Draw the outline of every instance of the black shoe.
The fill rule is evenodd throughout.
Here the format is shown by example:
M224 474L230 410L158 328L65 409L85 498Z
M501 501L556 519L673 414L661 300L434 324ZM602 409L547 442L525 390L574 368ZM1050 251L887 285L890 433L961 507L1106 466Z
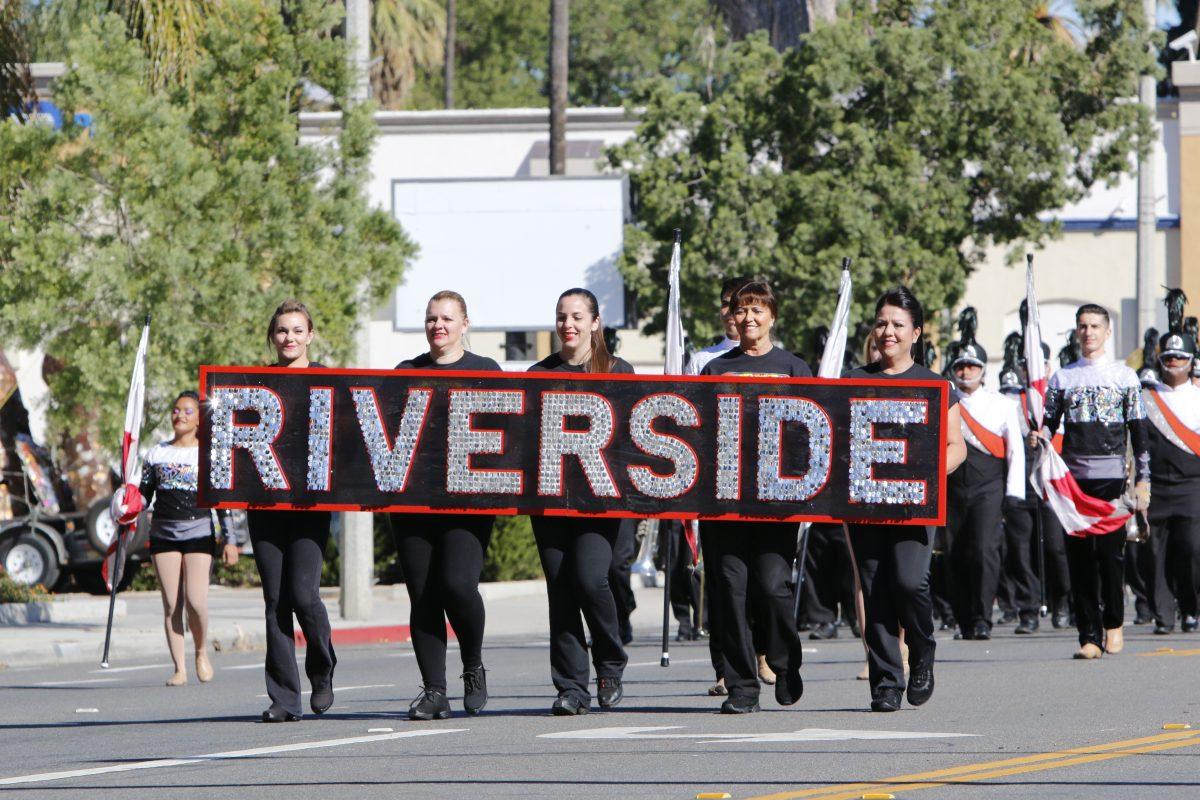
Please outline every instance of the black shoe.
M488 699L486 680L486 670L480 665L465 671L461 676L464 683L464 695L463 700L464 710L469 714L473 715L477 714L486 706Z
M797 632L805 632L813 629L815 626L810 623L806 622L802 622L797 625ZM817 624L820 625L820 623Z
M633 640L633 633L631 623L629 619L623 617L619 622L619 635L622 645L629 645Z
M971 640L991 640L990 628L985 621L978 621L974 626L971 635Z
M1018 613L1014 611L1007 611L1002 613L1000 621L1000 624L1011 624L1017 622L1018 618Z
M266 710L262 712L261 719L263 723L278 723L299 721L301 719L300 715L295 714L288 712L276 705L273 705Z
M331 681L322 685L314 685L310 699L310 706L314 713L320 715L325 713L332 705L334 701L334 693Z
M1039 624L1037 619L1026 618L1020 621L1014 630L1014 634L1021 635L1030 635L1034 633L1038 630Z
M599 677L597 680L597 697L599 704L602 709L610 709L618 705L623 698L623 688L621 679L614 677Z
M756 697L749 697L732 695L721 704L720 712L723 714L742 714L758 712L761 710L760 706Z
M875 692L871 704L871 711L876 712L893 712L898 711L901 705L901 693L899 689L895 688L881 688Z
M583 715L589 713L589 706L588 702L582 700L573 694L561 694L552 705L551 711L553 715L562 716Z
M675 636L675 641L680 642L693 640L695 638L695 634L690 626L686 626L680 625ZM623 643L628 644L628 641Z
M907 687L907 702L913 706L920 706L929 700L933 693L934 687L933 659L929 658L910 668L910 675Z
M1064 611L1054 612L1052 619L1052 625L1054 629L1064 629L1070 626L1070 617L1068 613Z
M1166 625L1161 622L1156 622L1153 633L1157 635L1168 635L1173 632L1173 628Z
M829 622L820 624L812 628L808 637L811 640L819 640L836 639L838 636L838 629L835 623Z
M701 640L707 640L710 638L710 634L707 629L702 627L695 630L694 634L693 639L698 641Z
M782 706L789 706L794 704L802 697L804 688L799 668L788 667L784 672L783 676L777 676L774 688L775 698L778 704Z
M451 717L451 711L447 696L444 690L439 689L424 685L420 694L410 705L408 714L411 720L426 721L447 719Z
M1153 620L1153 618L1147 615L1138 614L1135 618L1133 622L1134 625L1145 625L1151 623Z
M1200 629L1200 621L1198 621L1196 617L1190 616L1186 616L1182 619L1181 626L1182 633L1192 633Z

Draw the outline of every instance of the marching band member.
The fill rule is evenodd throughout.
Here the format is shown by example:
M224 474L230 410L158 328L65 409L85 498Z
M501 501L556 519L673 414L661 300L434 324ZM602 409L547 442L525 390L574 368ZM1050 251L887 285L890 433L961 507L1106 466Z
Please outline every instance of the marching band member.
M992 611L1000 578L1003 532L1001 526L1002 504L1007 499L1025 500L1024 450L1020 437L1016 406L1012 401L983 386L987 360L986 351L975 341L976 311L968 306L959 317L961 339L950 367L960 394L961 432L968 446L965 462L949 481L949 517L948 532L951 545L951 582L954 587L956 614L963 639L986 640L991 639Z
M1156 623L1155 633L1168 634L1174 629L1176 599L1185 633L1197 631L1200 600L1200 389L1189 380L1196 357L1196 342L1183 330L1181 322L1186 298L1180 289L1169 291L1167 301L1170 323L1169 331L1161 337L1158 361L1162 381L1143 389L1143 402L1150 422L1149 433L1151 458L1150 470L1153 493L1149 508L1151 537L1148 543L1153 564L1148 588Z
M485 612L478 584L494 522L494 515L455 514L391 514L391 525L409 597L412 642L423 683L421 693L410 705L409 718L415 720L447 719L452 715L447 696L446 659L447 642L446 619L451 622L459 643L464 685L463 705L467 714L479 714L488 699L485 670L482 661ZM430 351L396 365L396 369L469 370L502 371L495 360L466 351L463 338L471 328L464 299L455 291L439 291L428 300L424 325Z
M549 595L550 655L552 679L558 695L551 708L553 715L587 714L590 704L588 655L583 626L585 620L592 637L592 657L597 677L597 698L602 709L614 708L623 698L622 674L627 661L620 634L616 604L607 582L621 520L611 518L532 516L532 524ZM560 294L556 310L556 330L562 348L531 367L530 371L573 373L634 373L631 364L610 354L604 340L598 302L592 291L575 287Z
M261 714L264 722L272 723L298 721L301 716L301 689L295 651L293 613L299 622L307 643L305 669L312 687L310 706L317 715L329 710L334 698L332 679L336 662L327 610L318 593L331 520L329 512L253 510L248 512L248 526L265 602L266 630L266 683L271 706ZM308 349L315 335L311 315L304 304L296 300L286 300L274 311L266 336L277 352L277 366L299 369L323 367L309 360Z
M1146 414L1137 377L1128 366L1114 361L1104 350L1111 333L1109 312L1099 305L1085 304L1076 311L1076 340L1082 356L1049 377L1044 428L1036 435L1045 443L1062 419L1064 426L1063 459L1084 493L1101 500L1115 501L1123 494L1127 478L1125 458L1127 437L1132 444L1136 482L1134 500L1137 510L1144 511L1150 502L1149 450L1146 427ZM1123 573L1124 527L1105 534L1068 535L1066 546L1080 648L1074 656L1081 659L1097 659L1105 652L1116 653L1123 649L1124 582Z
M775 698L780 705L793 705L804 692L800 672L802 649L796 627L792 593L788 584L796 546L797 525L790 523L704 521L701 525L701 545L713 590L712 635L718 638L725 684L730 696L721 705L722 714L758 712L760 685L755 645L747 610L753 605L763 636L766 662L775 674ZM812 372L803 360L771 342L770 332L777 318L777 303L767 282L748 282L734 292L729 303L738 332L738 345L706 363L701 375L764 375L782 377L810 377Z
M1004 506L1004 525L1006 544L1005 567L1012 581L1019 619L1014 633L1020 635L1033 634L1038 630L1042 579L1046 581L1046 595L1054 629L1066 628L1069 623L1070 582L1062 526L1054 512L1039 495L1032 482L1032 473L1037 463L1037 449L1029 445L1030 419L1027 390L1015 364L1014 369L1000 374L1001 392L1012 397L1017 407L1025 460L1025 500L1006 499ZM1047 574L1043 576L1033 566L1038 556L1038 524L1041 528L1044 567ZM1049 373L1050 348L1042 341L1045 372ZM1061 434L1055 434L1054 441L1055 450L1061 450Z
M905 679L899 636L901 626L905 632L912 672L907 683L907 698L911 705L921 705L931 697L934 687L933 669L935 648L929 578L932 538L930 527L856 523L847 525L863 592L866 615L863 633L867 647L873 711L887 712L899 710ZM856 378L945 380L931 370L915 363L913 352L919 346L924 322L922 306L910 290L901 286L888 291L878 299L873 334L881 360L849 371L846 377ZM966 457L957 398L951 388L946 437L948 472L953 472Z

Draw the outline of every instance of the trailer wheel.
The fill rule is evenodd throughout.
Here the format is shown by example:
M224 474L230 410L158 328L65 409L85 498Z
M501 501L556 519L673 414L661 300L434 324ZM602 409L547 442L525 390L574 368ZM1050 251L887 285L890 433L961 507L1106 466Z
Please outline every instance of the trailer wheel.
M39 584L47 588L53 588L57 583L61 572L53 544L37 533L26 530L5 539L0 545L0 566L11 579L19 583L32 586Z

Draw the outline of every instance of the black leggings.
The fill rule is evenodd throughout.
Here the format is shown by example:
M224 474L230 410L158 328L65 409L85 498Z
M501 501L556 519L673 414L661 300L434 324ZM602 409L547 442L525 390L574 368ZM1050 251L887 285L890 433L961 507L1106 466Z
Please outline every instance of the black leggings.
M560 695L573 695L582 702L590 702L588 652L583 625L585 619L592 638L592 660L598 677L620 678L628 659L620 640L616 603L607 581L620 521L600 518L577 518L569 519L534 516L531 521L547 585L549 612L551 673L554 686Z
M485 554L491 536L494 516L442 515L437 516L393 514L391 521L399 559L410 601L410 623L412 643L423 682L430 688L446 691L447 617L458 639L463 669L468 670L482 665L481 655L485 621L485 609L478 587Z
M1126 537L1125 527L1106 534L1096 535L1066 536L1065 540L1079 641L1081 645L1089 643L1104 647L1104 630L1122 627L1124 614L1124 549ZM1118 479L1106 480L1079 480L1082 491L1098 499L1114 501L1123 493L1125 481Z
M296 715L301 715L301 687L295 652L293 613L306 639L305 671L312 685L321 687L331 681L336 663L328 614L319 594L324 552L330 533L330 516L327 512L253 511L248 514L248 526L265 602L266 642L266 685L272 704Z

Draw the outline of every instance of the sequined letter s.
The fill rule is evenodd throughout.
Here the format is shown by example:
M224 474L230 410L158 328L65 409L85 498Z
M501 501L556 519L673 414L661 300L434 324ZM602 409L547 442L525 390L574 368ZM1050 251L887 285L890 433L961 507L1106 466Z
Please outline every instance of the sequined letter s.
M653 394L635 403L630 416L630 431L633 442L644 452L673 462L675 467L672 473L660 474L643 465L633 465L628 468L629 479L640 492L654 498L669 499L681 496L691 489L698 475L698 460L695 452L681 439L655 431L652 425L655 418L668 417L680 426L698 427L700 423L698 411L690 402L675 394Z

